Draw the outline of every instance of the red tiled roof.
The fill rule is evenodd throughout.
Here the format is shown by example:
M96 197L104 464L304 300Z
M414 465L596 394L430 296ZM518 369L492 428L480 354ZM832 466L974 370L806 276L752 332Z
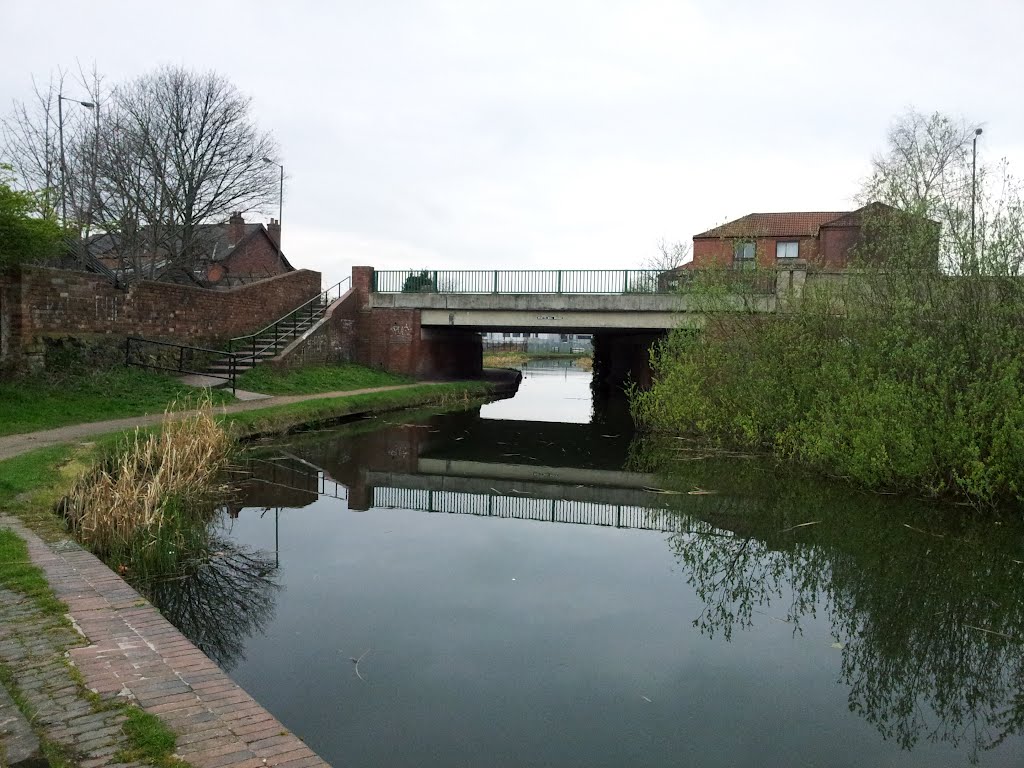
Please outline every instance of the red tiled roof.
M773 213L752 213L694 236L694 239L703 238L766 237L816 237L821 226L852 213L850 211L840 212L795 212Z

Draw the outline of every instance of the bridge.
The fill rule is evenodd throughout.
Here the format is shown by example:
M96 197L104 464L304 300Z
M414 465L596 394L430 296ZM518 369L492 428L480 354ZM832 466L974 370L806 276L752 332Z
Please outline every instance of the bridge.
M674 327L700 328L706 319L706 305L685 289L694 274L686 271L630 270L376 270L371 267L353 267L350 291L329 307L326 316L295 345L306 345L324 361L347 360L417 378L468 378L482 375L482 331L593 333L597 379L614 384L629 380L643 384L650 379L648 351L652 343ZM717 272L728 290L716 298L716 310L773 313L784 308L787 298L801 293L809 276L803 265L762 272Z

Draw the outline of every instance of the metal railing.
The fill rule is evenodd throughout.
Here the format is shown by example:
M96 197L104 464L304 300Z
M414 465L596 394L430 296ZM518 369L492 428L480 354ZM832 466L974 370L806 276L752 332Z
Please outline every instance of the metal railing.
M480 294L649 294L673 292L660 277L665 272L649 269L629 269L625 270L392 270L374 271L372 291L382 293L457 293Z
M227 344L229 353L239 354L241 360L255 363L270 349L276 350L281 340L296 335L295 328L302 323L312 324L313 319L325 311L330 304L341 297L344 292L341 287L350 281L352 277L347 277L332 286L322 291L304 304L255 333L230 339Z
M127 337L125 345L125 365L186 374L193 374L226 381L230 384L232 393L236 392L237 368L238 362L236 354L226 351L159 341L136 337ZM194 364L198 352L200 356L215 358L225 358L228 362L228 371L224 373L211 372L207 369ZM158 348L168 354L153 353L152 348ZM175 361L176 365L166 364ZM147 350L151 350L148 357Z
M496 517L547 522L638 529L665 532L678 532L686 530L686 520L668 510L567 500L518 497L450 491L439 491L378 486L373 488L373 506L381 508L397 508L419 510L427 512Z

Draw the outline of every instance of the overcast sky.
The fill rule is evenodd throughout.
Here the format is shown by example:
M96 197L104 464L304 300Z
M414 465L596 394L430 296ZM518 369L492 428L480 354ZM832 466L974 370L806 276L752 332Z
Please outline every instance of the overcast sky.
M659 239L687 241L697 232L752 211L848 209L893 117L910 106L962 115L986 128L980 149L988 159L1007 156L1018 173L1024 172L1024 0L858 0L721 0L544 2L491 0L287 2L180 1L169 3L0 0L4 32L0 104L29 97L32 76L43 79L58 69L97 66L111 82L132 78L162 63L221 72L253 98L254 117L279 140L286 171L283 246L293 265L321 270L332 283L359 263L384 268L479 268L632 267L653 254Z

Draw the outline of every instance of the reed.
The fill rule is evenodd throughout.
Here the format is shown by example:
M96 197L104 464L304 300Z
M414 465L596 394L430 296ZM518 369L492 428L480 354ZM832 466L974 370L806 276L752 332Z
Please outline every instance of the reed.
M134 551L159 544L184 544L190 530L204 528L211 518L218 498L226 491L220 479L232 456L234 440L214 418L210 399L206 396L198 402L188 401L168 407L159 431L137 430L80 480L62 502L62 511L70 528L79 541L103 557Z

